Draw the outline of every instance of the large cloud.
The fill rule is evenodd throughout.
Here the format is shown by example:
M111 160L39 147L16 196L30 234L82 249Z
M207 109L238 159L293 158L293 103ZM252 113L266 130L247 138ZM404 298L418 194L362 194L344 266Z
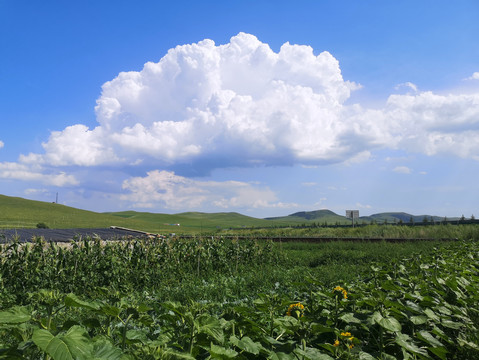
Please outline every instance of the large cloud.
M182 163L213 167L232 165L314 163L343 161L359 150L350 141L351 124L344 120L344 102L350 97L350 91L359 86L343 80L338 61L327 51L316 56L310 46L284 44L278 53L252 35L240 33L225 45L216 46L212 40L205 40L196 44L180 46L170 50L158 63L147 63L141 72L125 72L103 85L101 97L97 101L96 112L99 125L91 130L82 125L71 126L60 132L53 132L44 147L46 153L39 158L35 155L26 156L24 160L46 163L57 166L65 165L136 164L141 162L161 166ZM362 124L362 130L354 134L361 144L369 142L369 129L363 129L369 124Z
M123 182L123 187L129 193L121 196L121 200L130 202L134 206L144 208L153 207L159 204L168 209L179 209L232 208L271 208L275 207L288 208L298 206L294 204L286 204L279 202L274 193L268 188L243 182L233 181L218 182L214 181L198 181L179 176L172 172L155 170L148 173L146 177L134 177Z
M171 49L158 63L148 62L141 71L123 72L111 81L104 84L96 108L98 125L94 130L79 124L52 133L48 142L44 143L45 154L32 154L22 157L23 162L47 164L55 166L135 165L142 164L148 169L156 168L210 170L216 167L265 165L316 164L365 160L373 149L381 147L398 148L430 155L445 153L478 159L479 153L478 136L479 94L457 95L439 95L428 92L418 92L416 85L409 82L401 84L414 90L414 94L391 95L383 109L365 109L358 104L346 105L352 91L360 86L343 79L338 61L327 51L315 56L311 47L285 43L277 53L252 35L240 33L227 44L217 46L211 39Z

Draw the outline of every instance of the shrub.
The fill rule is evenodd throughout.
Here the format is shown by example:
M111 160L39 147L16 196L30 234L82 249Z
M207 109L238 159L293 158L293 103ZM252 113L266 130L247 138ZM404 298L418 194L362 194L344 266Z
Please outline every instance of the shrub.
M37 223L36 227L42 229L46 229L50 228L43 222L39 222L41 223Z

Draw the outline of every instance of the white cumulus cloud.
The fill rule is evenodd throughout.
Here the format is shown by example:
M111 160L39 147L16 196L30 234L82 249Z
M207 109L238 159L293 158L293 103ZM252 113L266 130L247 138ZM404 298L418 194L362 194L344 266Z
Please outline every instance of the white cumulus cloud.
M148 62L141 71L122 72L114 79L104 84L96 108L98 127L90 129L83 125L73 125L62 131L54 132L43 146L45 151L41 161L55 166L66 165L92 166L111 163L130 164L139 162L164 166L182 162L190 164L197 162L204 166L216 167L238 165L339 162L349 158L370 145L371 124L367 122L353 126L347 122L344 103L358 85L343 79L338 61L327 51L315 55L311 47L285 43L278 53L252 35L240 33L224 45L217 45L210 39L172 49L157 63ZM34 154L30 154L24 160L40 161Z
M236 181L199 181L177 175L173 172L155 170L147 173L146 177L133 177L123 182L123 188L129 193L122 195L121 200L131 202L135 207L146 208L160 206L170 209L184 209L207 208L224 209L232 207L239 208L288 208L298 206L294 204L288 204L279 202L276 196L269 188Z
M451 154L465 158L473 158L479 160L479 144L476 139L479 135L479 94L460 94L440 95L429 92L425 92L415 95L390 95L386 107L382 112L379 120L388 124L388 133L392 140L389 146L429 155L442 154Z
M0 140L0 149L4 147L4 142Z

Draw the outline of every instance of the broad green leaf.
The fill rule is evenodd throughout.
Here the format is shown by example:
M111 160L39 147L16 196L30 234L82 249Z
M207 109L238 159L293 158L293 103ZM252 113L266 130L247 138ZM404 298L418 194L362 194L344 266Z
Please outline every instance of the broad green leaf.
M333 358L326 354L322 353L317 349L313 348L307 348L304 350L298 348L294 350L294 353L301 355L303 359L316 360L333 360Z
M235 358L238 354L239 353L232 349L228 349L221 346L216 345L212 343L211 344L209 351L212 358L221 359L230 359Z
M30 312L27 307L15 306L6 310L0 311L0 324L17 324L26 322L30 320L31 316Z
M116 317L120 314L122 310L120 308L107 304L102 304L100 308L100 311L104 314L109 316Z
M234 345L238 347L240 349L246 352L251 353L255 355L258 355L260 351L263 347L260 343L253 342L252 339L247 336L242 337L244 338L239 339L233 336L230 337L230 342Z
M65 297L64 302L65 306L75 307L79 307L88 309L93 310L99 310L101 306L97 303L85 301L80 299L74 294L69 294Z
M120 360L123 356L122 350L114 346L108 341L104 339L99 340L95 341L93 348L92 355L93 359L98 360Z
M443 347L444 345L431 334L427 331L423 330L417 333L417 337L422 340L424 341L433 347Z
M184 353L180 352L170 349L167 349L169 350L166 350L161 353L162 359L181 360L195 360L195 357L188 353Z
M443 360L447 360L447 356L448 352L446 348L444 347L428 347L428 350L432 353L437 356L441 359Z
M370 354L363 351L360 351L358 355L359 356L359 360L375 360L376 358L371 355Z
M276 352L278 353L272 352L271 352L267 359L272 360L297 360L297 359L296 355L292 354L288 354L281 352Z
M463 339L460 337L458 338L458 342L461 346L465 346L473 349L477 351L479 351L479 345L470 341Z
M368 318L368 322L372 325L377 324L379 324L379 321L384 318L383 317L378 311L376 311Z
M426 308L424 311L424 313L427 317L436 322L439 322L440 320L436 313L432 310L430 308Z
M411 301L406 301L406 308L411 311L413 311L417 313L422 313L423 310L422 309L419 305Z
M361 323L361 320L357 319L354 315L353 313L347 313L341 316L340 315L340 319L348 323L357 323L357 324Z
M330 332L334 332L334 329L323 325L322 324L314 323L311 327L314 334L318 334Z
M412 353L427 356L427 351L424 349L418 347L418 346L411 342L411 338L408 335L404 334L398 334L396 337L395 342L404 349Z
M427 317L423 316L411 316L410 319L411 322L416 325L421 325L427 323L428 319Z
M394 318L393 317L389 317L387 318L383 318L379 320L378 324L385 329L392 332L400 332L402 328L401 324Z
M32 339L37 346L49 355L55 360L91 359L92 343L84 329L79 326L73 326L66 334L54 336L48 331L43 329L37 329L34 331Z
M218 343L223 343L224 339L224 335L222 326L220 321L216 318L208 315L203 315L198 320L198 332L206 334L214 338Z
M449 320L443 320L441 323L443 326L448 328L455 329L459 329L464 326L463 324Z
M126 332L126 338L130 341L135 343L137 342L146 343L148 340L147 336L146 331L140 330L131 329Z
M383 281L380 285L384 290L393 291L400 291L402 290L401 287L396 284L392 281L390 280L386 280L388 281Z
M36 329L33 334L32 339L38 347L49 355L55 360L73 360L73 354L71 349L69 349L66 343L53 335L47 330L41 329Z

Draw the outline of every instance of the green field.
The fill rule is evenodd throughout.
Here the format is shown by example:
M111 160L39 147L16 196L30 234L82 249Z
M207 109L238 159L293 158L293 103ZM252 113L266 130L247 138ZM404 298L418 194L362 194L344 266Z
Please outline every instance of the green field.
M421 226L370 225L363 227L297 227L301 219L319 214L303 213L288 227L261 228L263 223L284 225L289 219L263 220L232 213L209 214L189 213L171 215L131 212L100 214L58 205L0 196L3 227L30 226L43 222L52 227L92 227L123 226L154 232L186 232L191 238L163 237L113 242L84 238L66 245L46 244L41 237L26 245L15 242L0 245L0 359L50 359L57 360L90 359L114 360L129 359L274 359L279 360L382 359L478 359L479 353L479 224ZM320 243L272 241L263 238L312 237L330 238L355 238L355 241L331 241ZM416 239L397 243L367 240L371 239Z
M47 245L40 239L28 246L13 243L0 246L0 358L13 359L280 359L478 359L479 241L468 236L478 230L469 230L464 225L461 240L450 242L423 241L400 243L373 242L279 243L252 240L238 241L215 238L136 240L117 243L102 243L99 239L76 241L65 248L53 244Z

